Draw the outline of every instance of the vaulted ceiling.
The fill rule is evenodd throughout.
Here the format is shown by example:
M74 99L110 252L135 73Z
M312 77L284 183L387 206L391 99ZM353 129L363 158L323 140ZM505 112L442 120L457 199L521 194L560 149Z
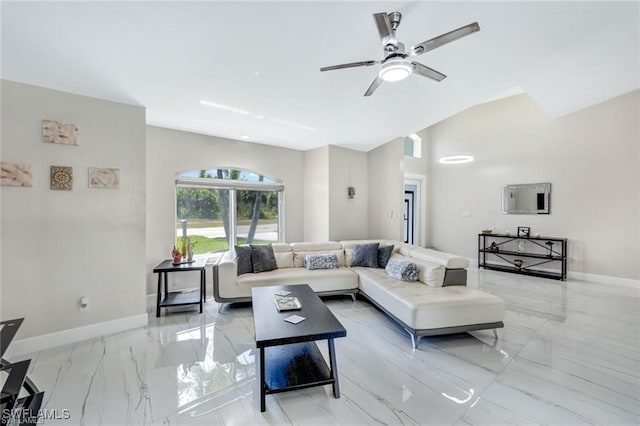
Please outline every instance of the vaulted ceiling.
M562 115L640 88L640 2L324 2L107 2L1 2L2 35L1 78L147 107L147 124L304 150L329 144L367 151L394 138L413 133L474 105L520 87L553 116ZM449 76L440 83L414 75L398 83L384 83L370 98L362 95L377 74L377 66L320 72L319 67L341 63L384 58L372 13L398 11L404 15L397 36L408 47L477 20L481 31L420 56L417 60Z

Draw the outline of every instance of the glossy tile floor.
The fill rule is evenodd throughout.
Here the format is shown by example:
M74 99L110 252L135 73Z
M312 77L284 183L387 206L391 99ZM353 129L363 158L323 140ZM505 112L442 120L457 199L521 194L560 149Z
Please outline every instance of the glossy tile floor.
M436 425L511 424L640 424L640 290L578 281L563 282L471 269L469 280L471 285L501 296L508 303L505 324L496 341L491 330L423 339L418 350L412 350L409 336L391 320L363 299L353 303L349 297L327 299L326 303L348 330L348 337L336 340L341 398L333 398L330 386L267 396L267 411L260 414L256 394L252 311L248 305L228 308L218 315L216 302L208 301L204 315L192 310L155 317L153 305L149 307L150 326L24 356L33 358L31 376L45 392L45 409L70 409L71 420L46 423L125 425L134 424L432 424ZM326 344L320 345L326 356Z

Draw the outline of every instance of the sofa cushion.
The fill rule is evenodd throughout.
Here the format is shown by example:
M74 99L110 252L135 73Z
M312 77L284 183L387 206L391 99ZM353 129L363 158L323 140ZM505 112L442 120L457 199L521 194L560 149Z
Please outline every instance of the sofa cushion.
M388 262L385 269L388 275L391 277L399 280L413 282L418 280L418 268L416 264L407 260L400 260L396 259Z
M412 246L407 250L409 251L408 255L414 258L442 264L447 268L453 269L464 268L469 268L469 260L466 258L443 252L431 249L422 248L420 247Z
M337 257L339 266L346 266L344 262L344 251L341 244L337 242L298 242L296 243L291 243L291 247L293 251L294 267L299 268L303 268L306 255L311 254L335 254Z
M333 269L338 268L338 257L334 254L310 254L305 256L305 268L308 270L329 269Z
M278 268L278 267L271 244L266 245L250 245L251 249L251 254L253 265L253 273L259 273L273 270Z
M237 257L237 275L241 275L247 273L253 273L253 265L252 258L251 247L247 245L240 246L235 246L235 250Z
M279 269L286 268L294 268L293 252L290 245L285 243L273 243L272 246L274 253L275 258Z
M353 255L353 260L350 266L358 266L374 268L378 268L378 253L379 243L369 243L367 244L358 244L354 246Z
M381 268L385 268L392 254L394 247L394 245L387 245L383 246L381 245L378 249L378 267Z
M353 250L356 244L376 243L376 242L380 244L380 246L393 245L394 247L392 251L394 253L398 252L399 248L403 243L399 241L382 239L377 239L375 240L345 240L340 242L344 250L345 258L345 265L350 266L353 262Z
M299 284L307 284L316 292L338 292L348 290L356 290L358 287L358 275L353 272L350 268L341 268L309 271L303 268L285 268L266 272L259 274L246 274L238 277L233 290L232 294L227 294L221 293L221 297L251 297L251 288L258 286L265 286Z
M434 288L418 282L405 282L389 277L383 269L358 268L352 268L360 277L360 289L367 297L372 299L402 322L415 329L430 329L498 322L504 320L505 304L501 298L470 287L462 286L454 286ZM242 277L253 277L253 275L245 275Z

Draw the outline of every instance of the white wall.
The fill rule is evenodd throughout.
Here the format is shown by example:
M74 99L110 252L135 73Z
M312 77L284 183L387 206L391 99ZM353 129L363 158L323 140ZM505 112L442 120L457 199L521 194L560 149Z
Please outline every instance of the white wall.
M354 239L368 239L368 166L367 153L330 145L329 150L329 206L328 210L329 224L329 235L328 239L336 241ZM346 189L350 186L356 187L356 197L348 198Z
M399 138L368 152L368 189L369 193L368 208L369 215L368 232L368 238L384 238L402 240L403 230L404 164L403 140Z
M515 232L517 226L530 226L532 232L550 236L567 237L569 241L570 271L632 279L640 279L640 232L639 137L640 93L637 91L557 119L550 118L526 94L477 106L429 128L431 157L430 174L432 243L437 249L476 258L477 232L495 223L498 230ZM551 215L501 215L501 188L504 184L551 182ZM475 163L443 166L436 159L448 154L470 154L475 156ZM470 212L467 218L462 212Z
M405 180L420 181L419 208L420 213L419 217L420 221L419 225L419 245L427 247L430 240L430 223L428 215L429 209L429 194L428 190L430 179L429 172L430 156L430 152L428 148L428 128L416 133L422 140L422 156L418 158L408 156L404 156L404 176Z
M304 241L329 241L329 147L325 146L304 152L304 205L303 209L304 213ZM299 241L288 239L289 242Z
M145 292L145 112L142 108L1 80L1 157L3 161L27 163L32 165L34 180L32 188L0 186L1 214L1 272L0 291L2 320L26 317L17 337L21 339L138 315L146 314ZM42 119L76 123L80 129L80 146L42 143ZM112 167L120 169L120 189L88 189L88 167ZM72 191L50 190L49 169L51 165L72 166L74 181ZM80 312L78 303L81 296L90 297L90 309Z
M149 182L147 196L147 221L148 225L146 265L147 271L147 291L155 294L157 286L157 276L153 276L152 269L161 261L168 258L175 239L176 206L175 201L175 180L177 172L223 166L233 168L249 169L282 180L285 186L284 212L285 216L285 240L290 241L301 241L303 237L303 188L304 177L303 168L304 160L302 151L221 138L180 131L147 126L147 181ZM207 279L211 280L209 271Z

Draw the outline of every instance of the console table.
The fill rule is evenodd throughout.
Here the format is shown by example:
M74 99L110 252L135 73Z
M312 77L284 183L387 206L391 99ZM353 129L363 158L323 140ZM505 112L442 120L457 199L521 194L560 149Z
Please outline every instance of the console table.
M15 336L24 319L24 317L12 320L0 321L0 373L7 376L2 378L3 383L0 400L0 425L8 424L33 425L40 423L40 408L43 402L44 392L39 390L33 382L26 376L31 360L27 359L16 363L11 363L3 358L5 352ZM23 388L27 395L21 396Z
M207 262L207 258L200 258L190 262L185 262L175 265L171 259L165 260L155 267L153 272L158 273L157 296L156 317L160 317L160 310L165 307L186 305L199 304L199 312L203 313L203 304L205 296L205 290L206 274L205 269ZM200 279L199 288L197 292L190 291L180 291L168 292L168 273L183 272L186 271L200 271Z
M478 266L482 268L507 272L561 280L566 280L567 274L567 239L556 237L521 237L504 234L482 233L478 235Z

